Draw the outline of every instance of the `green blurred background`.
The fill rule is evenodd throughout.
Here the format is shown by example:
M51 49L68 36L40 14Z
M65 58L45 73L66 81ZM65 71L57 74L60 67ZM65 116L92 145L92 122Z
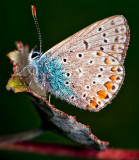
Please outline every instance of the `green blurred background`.
M0 110L0 135L4 135L16 133L33 129L40 126L41 122L33 106L25 93L21 93L15 94L11 91L7 91L5 87L12 72L12 67L9 60L6 56L7 53L16 49L14 42L20 39L23 43L28 44L32 48L37 44L38 46L38 38L31 13L30 5L33 4L37 7L37 14L41 30L43 42L43 50L44 52L59 42L92 23L110 16L120 14L125 16L129 25L131 34L131 38L126 60L125 63L126 76L122 87L119 93L113 101L103 110L97 113L81 110L60 100L53 98L52 103L56 105L56 107L70 115L75 115L80 122L91 126L92 132L102 140L106 140L110 142L110 147L129 149L139 149L139 100L139 88L138 84L139 80L139 37L139 0L118 0L114 1L110 0L55 0L41 0L37 1L25 0L18 0L6 1L0 1L0 12L1 20L0 24L1 28L0 45L0 52L1 56L0 61L0 97L1 101ZM70 159L68 158L61 158L28 154L7 152L5 151L0 151L0 159L32 159L36 160L50 159ZM67 139L51 132L47 132L35 140L53 143L58 143L75 144Z

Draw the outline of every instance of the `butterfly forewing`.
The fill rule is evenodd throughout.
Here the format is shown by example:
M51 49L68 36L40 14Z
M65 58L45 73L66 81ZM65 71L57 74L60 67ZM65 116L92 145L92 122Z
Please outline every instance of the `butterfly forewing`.
M48 53L51 58L56 60L55 63L59 63L62 68L58 69L55 64L55 69L58 74L62 74L63 70L67 73L62 75L54 75L59 77L57 80L51 80L53 84L59 87L59 91L55 92L55 89L50 89L52 93L83 109L88 109L94 111L98 111L106 106L106 104L110 102L119 90L124 78L124 69L123 64L128 46L129 40L129 29L126 20L123 16L119 15L117 16L113 16L97 22L87 27L68 38L55 46L46 52L42 57L46 57ZM65 77L62 76L67 74L71 75Z
M62 53L69 52L74 52L88 50L92 49L95 50L100 50L104 52L114 56L116 58L121 62L123 63L126 55L126 51L128 47L129 39L129 28L126 19L121 15L116 15L118 16L113 16L97 22L83 29L65 40L55 46L48 51L49 52L54 56L57 56L61 51Z

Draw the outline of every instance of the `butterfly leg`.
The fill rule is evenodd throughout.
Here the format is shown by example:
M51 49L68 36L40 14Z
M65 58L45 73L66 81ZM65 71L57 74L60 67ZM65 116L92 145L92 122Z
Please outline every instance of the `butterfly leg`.
M18 67L18 71L15 72L14 70L15 73L14 74L19 77L24 78L24 79L30 76L30 72L28 75L24 76L20 73L24 72L25 69L29 68L30 65L28 65L22 69L20 71L18 65L17 65L13 68Z
M28 88L30 89L32 87L30 87L32 83L36 70L35 72L35 67L33 70L33 73L30 81L29 84Z
M20 75L25 69L29 68L30 65L27 65L27 66L20 70L16 72L16 75Z
M46 102L47 100L50 106L51 104L50 105L51 94L49 94L49 97L46 91L46 82L45 73L43 73L43 77L44 87L43 89L44 93L44 97L45 97L44 99ZM48 100L47 99L48 96Z
M51 98L51 94L49 94L49 104L52 104L50 102Z
M43 88L45 100L47 100L46 87L46 82L45 73L43 71L43 76L44 88Z

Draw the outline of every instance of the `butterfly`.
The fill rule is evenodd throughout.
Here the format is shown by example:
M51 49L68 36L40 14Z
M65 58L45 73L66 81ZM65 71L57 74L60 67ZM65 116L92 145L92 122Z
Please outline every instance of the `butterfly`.
M49 92L57 97L62 99L78 107L83 109L87 109L91 111L98 111L105 107L115 96L118 92L123 82L125 72L123 64L125 59L130 37L128 24L125 18L121 15L117 15L99 21L94 23L71 36L53 47L44 53L41 50L41 40L40 43L40 50L39 52L32 50L28 58L29 66L28 70L31 75L33 75L33 79L36 83L40 89L44 90L44 92ZM41 39L41 36L37 20L35 6L32 6L32 13L35 21L38 27L39 39Z

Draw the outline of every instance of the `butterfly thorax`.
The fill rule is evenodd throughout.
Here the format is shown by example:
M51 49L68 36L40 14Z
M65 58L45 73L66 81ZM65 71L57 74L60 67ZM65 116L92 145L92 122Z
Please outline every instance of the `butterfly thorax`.
M75 96L72 92L69 85L67 84L66 84L69 80L69 79L66 75L66 71L64 67L63 66L60 61L62 59L59 57L51 57L49 53L48 52L45 56L40 56L39 52L34 52L31 54L36 54L36 56L31 56L34 58L30 59L29 58L29 63L31 67L30 73L33 73L32 70L34 70L34 77L33 78L34 80L41 89L44 90L44 85L46 89L46 90L59 97L63 99L62 97L64 96L65 99L68 99L71 94L71 96L73 95ZM42 55L42 53L40 54Z

